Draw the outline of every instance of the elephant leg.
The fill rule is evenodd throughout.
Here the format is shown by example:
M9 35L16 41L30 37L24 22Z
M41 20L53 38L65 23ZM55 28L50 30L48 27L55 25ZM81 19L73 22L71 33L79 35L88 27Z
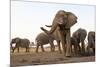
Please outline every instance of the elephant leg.
M29 52L29 47L26 47L26 52Z
M38 53L39 44L37 44L36 49L36 53Z
M78 48L78 53L81 54L81 48L79 44L79 42L77 46Z
M28 52L31 52L29 50L31 49L28 47Z
M61 50L60 43L60 39L58 42L57 40L58 49L60 53L62 53Z
M93 48L93 53L95 56L95 48Z
M64 33L63 31L60 31L61 36L61 40L63 51L64 55L66 55L66 49L65 42L66 44Z
M66 30L66 56L69 57L71 56L71 41L70 43L71 39L70 34L70 29Z
M87 54L90 56L91 55L90 48L89 44L88 43L87 50Z
M45 52L42 44L41 45L42 52Z
M76 51L77 47L78 46L74 45L74 54L78 53L77 52L77 49Z
M49 40L51 47L51 51L54 52L55 51L55 47L53 41L51 40Z
M82 45L82 55L86 54L85 53L85 45L83 40Z
M17 47L17 50L19 54L19 47Z
M71 53L73 52L73 48L72 50L73 45L71 43Z
M14 47L12 52L14 53L14 52L17 47L16 46Z
M61 38L62 46L64 54L65 56L66 54L66 52L65 41L63 33L61 33Z

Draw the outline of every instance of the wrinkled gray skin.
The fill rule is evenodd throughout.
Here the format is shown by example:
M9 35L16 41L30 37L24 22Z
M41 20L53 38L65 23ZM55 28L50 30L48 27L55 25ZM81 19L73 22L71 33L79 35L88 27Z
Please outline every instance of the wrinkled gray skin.
M43 44L44 45L49 44L50 42L51 47L51 51L54 51L55 48L53 43L54 39L52 36L48 36L46 33L42 32L43 33L38 34L35 40L36 42L36 51L38 54L38 49L40 45L43 52L44 52Z
M63 52L65 56L71 56L71 52L70 39L70 27L72 27L76 22L77 24L77 18L73 13L64 11L65 10L59 10L55 16L54 20L53 21L52 26L50 30L51 31L48 31L42 27L41 28L43 31L49 35L53 35L52 34L56 29L57 27L58 29L58 31L60 35L61 43L62 41Z
M18 37L17 37L13 39L12 39L10 44L11 46L12 52L14 52L14 51L17 47L18 53L19 51L19 47L26 48L26 52L29 52L29 47L30 41L27 39L22 39ZM16 44L15 47L12 47L12 44Z
M81 46L77 49L79 49L80 53L84 55L85 53L85 43L84 42L87 35L87 31L85 29L79 28L79 29L75 31L72 35L72 37L76 38L78 45L78 47L81 42Z
M87 49L89 56L91 52L90 53L90 48L92 48L94 55L95 53L95 32L94 31L90 31L88 34L87 41L88 39L88 44Z

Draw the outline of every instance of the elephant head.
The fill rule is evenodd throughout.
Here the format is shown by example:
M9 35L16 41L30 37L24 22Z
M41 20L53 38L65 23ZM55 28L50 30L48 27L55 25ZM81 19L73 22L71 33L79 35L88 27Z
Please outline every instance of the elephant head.
M70 48L70 27L72 27L76 22L77 24L77 19L76 15L71 12L67 12L63 10L59 10L55 16L54 20L53 21L52 26L49 32L48 30L47 30L42 27L41 28L44 32L50 35L51 34L57 29L59 32L61 36L61 39L64 52L64 55L69 56L70 56L69 52L70 54L69 50L70 51L71 46ZM67 46L67 50L66 50L66 46ZM69 51L67 52L65 51ZM67 42L66 43L66 41L67 41ZM67 44L67 45L66 45L66 44ZM68 45L68 44L69 44L69 45Z
M59 10L55 16L55 17L52 24L51 31L50 29L49 33L53 33L57 27L58 25L60 28L61 30L62 28L67 29L74 25L76 22L77 24L77 19L76 15L70 12L67 12L63 10ZM42 26L41 29L43 29Z
M18 37L14 38L13 38L10 43L11 49L13 50L12 44L14 44L15 42L15 44L20 42L20 38Z

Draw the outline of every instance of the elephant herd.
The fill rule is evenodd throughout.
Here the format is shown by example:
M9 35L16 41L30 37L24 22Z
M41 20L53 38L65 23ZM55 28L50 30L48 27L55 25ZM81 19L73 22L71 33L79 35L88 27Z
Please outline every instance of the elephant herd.
M55 16L53 21L52 25L46 25L46 27L52 28L49 31L42 27L39 28L44 32L39 33L35 39L36 45L36 51L38 54L38 49L40 45L43 52L45 51L43 47L43 45L48 44L50 44L51 47L50 48L53 53L55 50L54 40L57 42L59 52L61 53L63 52L64 56L68 56L67 57L71 56L71 52L72 54L73 50L75 54L79 54L84 55L87 49L88 54L90 54L91 53L90 48L92 48L94 55L95 53L95 32L93 31L88 32L88 35L87 32L85 29L80 28L73 33L71 37L70 32L70 30L73 25L77 23L77 19L78 19L75 14L74 14L71 12L67 12L63 10L59 10ZM13 39L12 38L10 45L11 43L11 48L13 53L15 49L18 49L18 53L19 51L19 47L22 47L26 48L26 52L29 52L29 48L30 42L28 39L22 39L17 37ZM86 46L84 42L86 38L87 35L88 44L86 48ZM16 44L15 47L12 47L13 42L14 43ZM81 46L80 44L81 42ZM61 46L62 44L62 48ZM63 48L63 51L62 50Z

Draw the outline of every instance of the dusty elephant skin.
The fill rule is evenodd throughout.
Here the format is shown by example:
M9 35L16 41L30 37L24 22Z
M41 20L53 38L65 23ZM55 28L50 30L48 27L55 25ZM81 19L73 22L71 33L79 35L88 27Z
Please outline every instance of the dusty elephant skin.
M59 28L59 32L61 37L60 36L61 39L63 50L65 56L71 56L71 52L70 39L70 27L72 27L76 22L77 24L77 17L71 12L67 12L63 10L59 10L55 16L55 17L53 21L52 26L50 30L51 31L46 31L42 26L41 29L49 35L50 35L57 29L55 28Z
M11 46L12 51L13 53L15 49L17 49L19 53L19 48L21 47L26 48L26 52L29 52L29 47L30 41L27 39L22 39L18 37L17 37L13 39L12 39L10 44ZM14 44L16 44L15 47L12 47L12 44L16 43Z

